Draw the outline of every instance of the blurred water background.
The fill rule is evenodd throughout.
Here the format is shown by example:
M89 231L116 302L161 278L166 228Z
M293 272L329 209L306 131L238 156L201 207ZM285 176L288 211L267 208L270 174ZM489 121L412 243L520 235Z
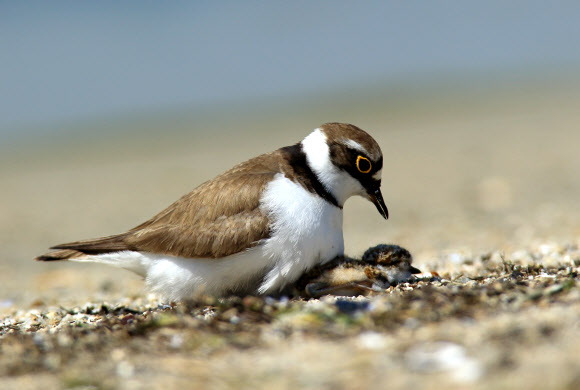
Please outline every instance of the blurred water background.
M203 131L203 126L190 126L198 120L244 116L258 117L290 112L288 105L299 116L301 108L322 104L327 108L341 102L349 106L363 100L367 109L397 111L392 106L410 94L413 100L428 92L436 100L451 92L471 93L517 85L559 82L565 84L578 79L580 23L580 3L573 1L544 2L540 1L445 1L432 3L385 1L366 2L326 1L269 2L133 1L121 2L30 1L26 2L2 2L0 9L0 136L6 140L28 138L30 142L53 137L66 129L67 134L82 135L109 127L124 128L134 120L137 128L157 117L167 131L185 122L188 131Z
M572 242L580 237L578 200L580 196L580 109L580 2L505 1L373 2L319 1L270 2L124 1L0 2L0 294L15 302L25 293L65 291L57 297L90 294L105 285L140 292L141 282L127 272L76 264L39 264L30 260L53 244L121 232L142 222L203 181L248 158L300 140L319 124L330 121L351 122L371 132L384 150L383 193L392 216L385 223L368 202L354 198L345 208L345 241L347 254L356 255L382 241L408 246L419 264L435 257L437 253L521 248L539 241Z

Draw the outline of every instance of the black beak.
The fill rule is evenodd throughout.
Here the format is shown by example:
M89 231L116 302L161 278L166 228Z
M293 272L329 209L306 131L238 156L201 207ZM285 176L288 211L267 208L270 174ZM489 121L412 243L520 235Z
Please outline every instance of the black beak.
M370 199L374 204L381 215L386 219L388 219L388 210L385 204L381 193L380 188L378 188L372 192L368 193Z
M412 274L418 274L422 273L422 271L415 267L411 265L409 269L409 270L411 273Z

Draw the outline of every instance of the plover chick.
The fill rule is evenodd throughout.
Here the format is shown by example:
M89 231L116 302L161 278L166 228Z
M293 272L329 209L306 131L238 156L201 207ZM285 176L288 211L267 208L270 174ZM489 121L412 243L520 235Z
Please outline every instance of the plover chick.
M405 249L396 245L381 244L367 250L360 260L344 257L340 257L315 269L298 281L304 288L305 293L312 297L319 297L323 295L335 295L348 296L367 295L372 292L380 292L396 284L413 280L415 275L422 272L412 265L412 255Z

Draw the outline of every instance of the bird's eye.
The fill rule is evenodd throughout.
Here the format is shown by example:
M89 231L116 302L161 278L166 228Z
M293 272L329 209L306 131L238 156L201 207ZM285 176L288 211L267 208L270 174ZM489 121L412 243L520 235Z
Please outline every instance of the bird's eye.
M372 170L372 165L369 159L360 155L357 158L356 163L357 169L362 173L368 173Z

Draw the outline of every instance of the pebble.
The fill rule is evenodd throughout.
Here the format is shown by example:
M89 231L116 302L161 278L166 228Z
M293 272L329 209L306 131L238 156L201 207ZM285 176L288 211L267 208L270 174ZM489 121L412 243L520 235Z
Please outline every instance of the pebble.
M184 339L182 335L180 334L176 334L172 336L171 337L169 344L170 348L177 349L181 348L184 342Z
M358 336L356 341L358 346L363 349L372 350L380 350L386 347L387 343L387 339L386 336L380 333L372 331L367 331L362 333Z
M474 383L482 377L484 371L482 365L476 360L468 356L464 347L458 344L447 342L436 342L416 345L408 350L405 356L406 363L410 369L422 373L448 372L453 379L461 383Z
M559 293L563 291L564 289L564 285L562 284L555 284L549 287L544 290L544 295L549 296L551 296Z

